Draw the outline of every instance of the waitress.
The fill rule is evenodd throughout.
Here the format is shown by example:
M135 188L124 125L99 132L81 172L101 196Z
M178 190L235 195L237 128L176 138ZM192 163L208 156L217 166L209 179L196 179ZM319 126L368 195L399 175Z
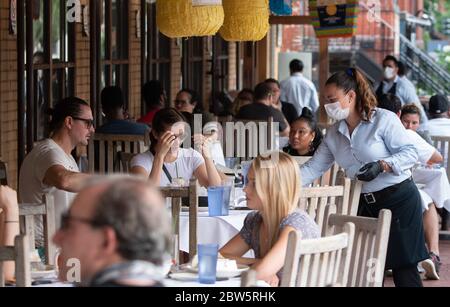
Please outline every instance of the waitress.
M392 210L392 221L386 261L386 269L392 269L394 282L397 287L421 287L422 283L417 267L417 263L429 257L425 246L422 222L421 201L419 192L411 177L411 169L417 160L418 155L398 117L392 112L377 108L377 101L372 89L363 75L357 69L350 69L335 74L327 81L324 95L327 102L325 106L328 116L336 120L336 124L330 128L324 140L311 160L301 167L303 184L307 185L327 171L335 161L345 169L347 177L364 181L359 206L359 215L377 218L380 210L387 209Z

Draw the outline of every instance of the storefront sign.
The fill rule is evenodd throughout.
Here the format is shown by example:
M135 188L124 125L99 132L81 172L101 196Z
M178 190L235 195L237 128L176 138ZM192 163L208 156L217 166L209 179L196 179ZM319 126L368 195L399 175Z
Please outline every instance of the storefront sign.
M322 38L349 37L356 33L357 23L358 0L309 0L310 14L313 19L313 24L317 37Z

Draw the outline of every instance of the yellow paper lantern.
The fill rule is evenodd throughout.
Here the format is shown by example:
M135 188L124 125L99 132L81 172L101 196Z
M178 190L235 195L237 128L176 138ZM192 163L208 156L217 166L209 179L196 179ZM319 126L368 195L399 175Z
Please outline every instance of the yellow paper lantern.
M220 34L222 38L228 41L258 41L264 38L267 34L269 30L269 0L253 0L249 1L235 0L223 0L223 5L225 13L225 19L223 27L220 30Z
M157 25L161 33L171 38L175 38L199 36L206 36L215 35L223 24L224 18L224 11L222 5L205 5L193 6L193 0L157 0L156 4L157 14L156 19Z

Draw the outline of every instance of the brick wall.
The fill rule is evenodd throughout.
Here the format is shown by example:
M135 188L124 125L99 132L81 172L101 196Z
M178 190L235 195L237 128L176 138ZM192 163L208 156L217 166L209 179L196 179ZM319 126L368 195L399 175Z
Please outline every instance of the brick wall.
M181 88L182 83L181 64L181 40L173 39L171 41L171 79L170 96L172 101L170 101L170 105L173 106L173 100L175 99L176 95Z
M17 98L17 53L16 36L9 35L9 1L0 1L0 85L0 112L1 116L0 125L0 158L8 164L8 175L9 183L13 188L17 188L17 175L18 171L17 164Z
M89 36L83 34L83 24L78 23L74 26L76 27L75 42L75 46L76 50L75 55L75 63L76 67L75 72L75 96L76 96L89 102L90 100L90 40ZM81 0L82 5L89 5L89 0Z
M140 9L140 0L130 0L129 21L129 89L129 110L131 117L139 118L141 114L141 53L140 38L137 37L137 27L136 14Z

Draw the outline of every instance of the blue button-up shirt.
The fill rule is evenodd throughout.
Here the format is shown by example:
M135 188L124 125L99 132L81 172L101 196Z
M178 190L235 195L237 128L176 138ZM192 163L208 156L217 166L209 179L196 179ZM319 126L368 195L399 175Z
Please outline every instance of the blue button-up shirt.
M363 193L375 192L403 181L411 177L411 169L418 159L418 154L399 119L395 114L390 111L377 108L369 122L363 121L356 127L351 136L345 120L338 122L328 130L325 138L317 150L313 158L301 167L302 183L307 186L330 168L335 161L346 171L346 176L354 180L360 168L368 163L380 160L386 161L392 167L392 172L381 174L372 181L363 183Z

